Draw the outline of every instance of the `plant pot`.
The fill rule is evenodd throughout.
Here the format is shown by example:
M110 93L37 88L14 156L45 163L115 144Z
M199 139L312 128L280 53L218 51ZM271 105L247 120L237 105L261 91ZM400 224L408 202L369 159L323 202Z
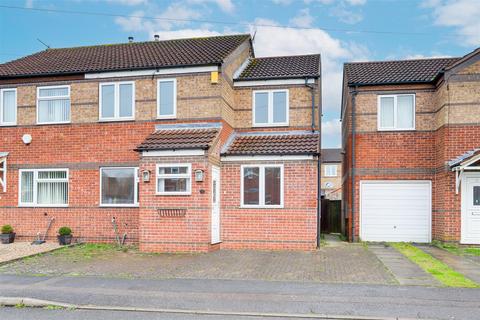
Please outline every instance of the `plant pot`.
M72 241L72 235L58 235L57 237L60 245L70 245Z
M4 234L0 234L0 239L2 244L9 244L14 242L15 237L15 233L13 232L14 233Z

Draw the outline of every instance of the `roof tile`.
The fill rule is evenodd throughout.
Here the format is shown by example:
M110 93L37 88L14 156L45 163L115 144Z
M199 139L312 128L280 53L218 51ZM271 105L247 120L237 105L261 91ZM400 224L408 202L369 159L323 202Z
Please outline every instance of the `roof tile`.
M200 128L196 129L188 128L183 128L179 129L165 129L156 131L150 135L137 147L136 151L172 150L185 149L208 149L219 132L221 128Z

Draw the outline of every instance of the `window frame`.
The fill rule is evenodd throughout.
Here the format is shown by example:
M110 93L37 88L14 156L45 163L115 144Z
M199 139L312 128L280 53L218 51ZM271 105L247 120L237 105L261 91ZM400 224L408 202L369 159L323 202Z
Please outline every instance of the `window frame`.
M271 90L252 90L252 127L272 127L289 126L289 89L273 89ZM273 122L273 97L276 92L286 92L286 122ZM268 123L258 123L255 121L256 109L256 93L268 93L268 105L267 109Z
M139 185L140 181L139 176L139 167L114 167L110 166L108 167L100 167L99 170L99 181L100 179L99 186L100 186L99 193L99 207L139 207ZM106 204L102 203L102 192L103 188L102 179L102 171L105 169L134 169L135 171L134 178L135 176L134 189L134 203L132 204Z
M261 208L265 209L276 208L284 208L284 187L285 183L284 176L284 164L245 164L241 165L240 172L240 208ZM272 167L280 168L280 205L265 205L265 168L269 168ZM259 168L259 205L244 204L244 168Z
M68 168L43 168L39 169L19 169L18 195L18 207L49 207L53 208L58 207L68 207L70 198L70 184L69 177L70 177ZM67 204L38 204L38 172L66 172L66 179L56 179L55 183L56 182L67 182ZM33 172L33 202L29 203L23 203L21 200L22 184L21 180L23 172ZM53 182L53 179L48 180Z
M36 107L36 121L37 125L60 124L66 124L71 123L71 89L70 85L55 85L51 86L37 86ZM39 110L40 104L39 102L43 100L61 100L63 99L67 99L70 101L69 108L69 117L68 121L60 121L44 122L40 122L39 119ZM68 90L68 95L64 96L46 97L40 97L40 90L43 89L57 89L59 88L67 88Z
M162 163L158 164L157 162L156 167L156 175L155 180L156 188L155 186L156 195L164 196L165 195L169 196L170 195L174 195L187 196L192 194L192 167L191 163L168 163L166 164ZM168 191L160 192L158 189L158 182L160 178L185 178L189 179L187 186L187 191L176 192ZM159 169L166 167L187 167L189 171L185 174L165 174L159 175Z
M16 126L17 124L18 105L17 96L17 88L4 88L0 89L0 126ZM15 94L15 106L14 110L15 110L14 116L15 120L14 122L4 122L3 116L4 106L4 95L3 93L7 91L13 91Z
M0 157L0 166L1 164L0 171L0 182L1 180L0 187L0 192L1 192L5 193L7 190L7 158L5 157Z
M327 164L325 164L324 167L324 177L337 177L338 175L337 165ZM326 169L331 168L333 167L335 172L334 175L332 175L328 174L328 170Z
M177 115L177 79L175 78L161 78L157 80L157 119L176 119ZM160 83L162 82L173 82L173 98L174 96L173 105L173 114L169 115L161 115L160 112Z
M136 108L135 103L136 98L135 81L117 81L113 82L99 82L99 88L98 95L99 107L98 112L99 122L105 122L126 121L130 121L135 120L135 112ZM119 117L120 111L120 85L125 85L123 84L128 84L132 85L132 116L128 117ZM114 117L102 117L102 94L103 86L114 85Z
M404 93L400 94L395 94L377 95L377 131L409 131L416 130L416 95L413 93ZM413 120L412 127L408 128L398 128L397 123L397 110L398 110L397 106L398 96L413 96ZM394 104L393 117L394 115L393 127L381 127L381 98L394 98Z

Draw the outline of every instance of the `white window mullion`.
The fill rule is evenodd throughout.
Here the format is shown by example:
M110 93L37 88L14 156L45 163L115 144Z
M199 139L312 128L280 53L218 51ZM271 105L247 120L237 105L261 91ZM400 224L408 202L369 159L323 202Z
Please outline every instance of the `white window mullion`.
M273 122L274 117L273 112L273 93L271 90L268 94L268 123L272 124Z
M265 204L265 167L259 167L259 204L260 206L264 206Z

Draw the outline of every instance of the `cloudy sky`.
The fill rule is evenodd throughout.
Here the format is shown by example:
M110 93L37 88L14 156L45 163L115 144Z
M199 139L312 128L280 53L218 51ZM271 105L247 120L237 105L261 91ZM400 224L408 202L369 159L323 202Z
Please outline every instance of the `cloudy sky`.
M347 61L359 61L393 59L412 59L425 57L462 56L480 45L480 0L398 0L191 0L169 1L139 0L0 0L0 63L45 49L38 39L52 47L63 47L110 43L126 42L128 36L134 36L136 41L152 40L154 34L159 34L162 39L237 33L255 33L254 45L257 56L322 53L324 107L323 128L323 142L325 147L336 147L340 145L340 124L339 120L342 74L342 64Z

